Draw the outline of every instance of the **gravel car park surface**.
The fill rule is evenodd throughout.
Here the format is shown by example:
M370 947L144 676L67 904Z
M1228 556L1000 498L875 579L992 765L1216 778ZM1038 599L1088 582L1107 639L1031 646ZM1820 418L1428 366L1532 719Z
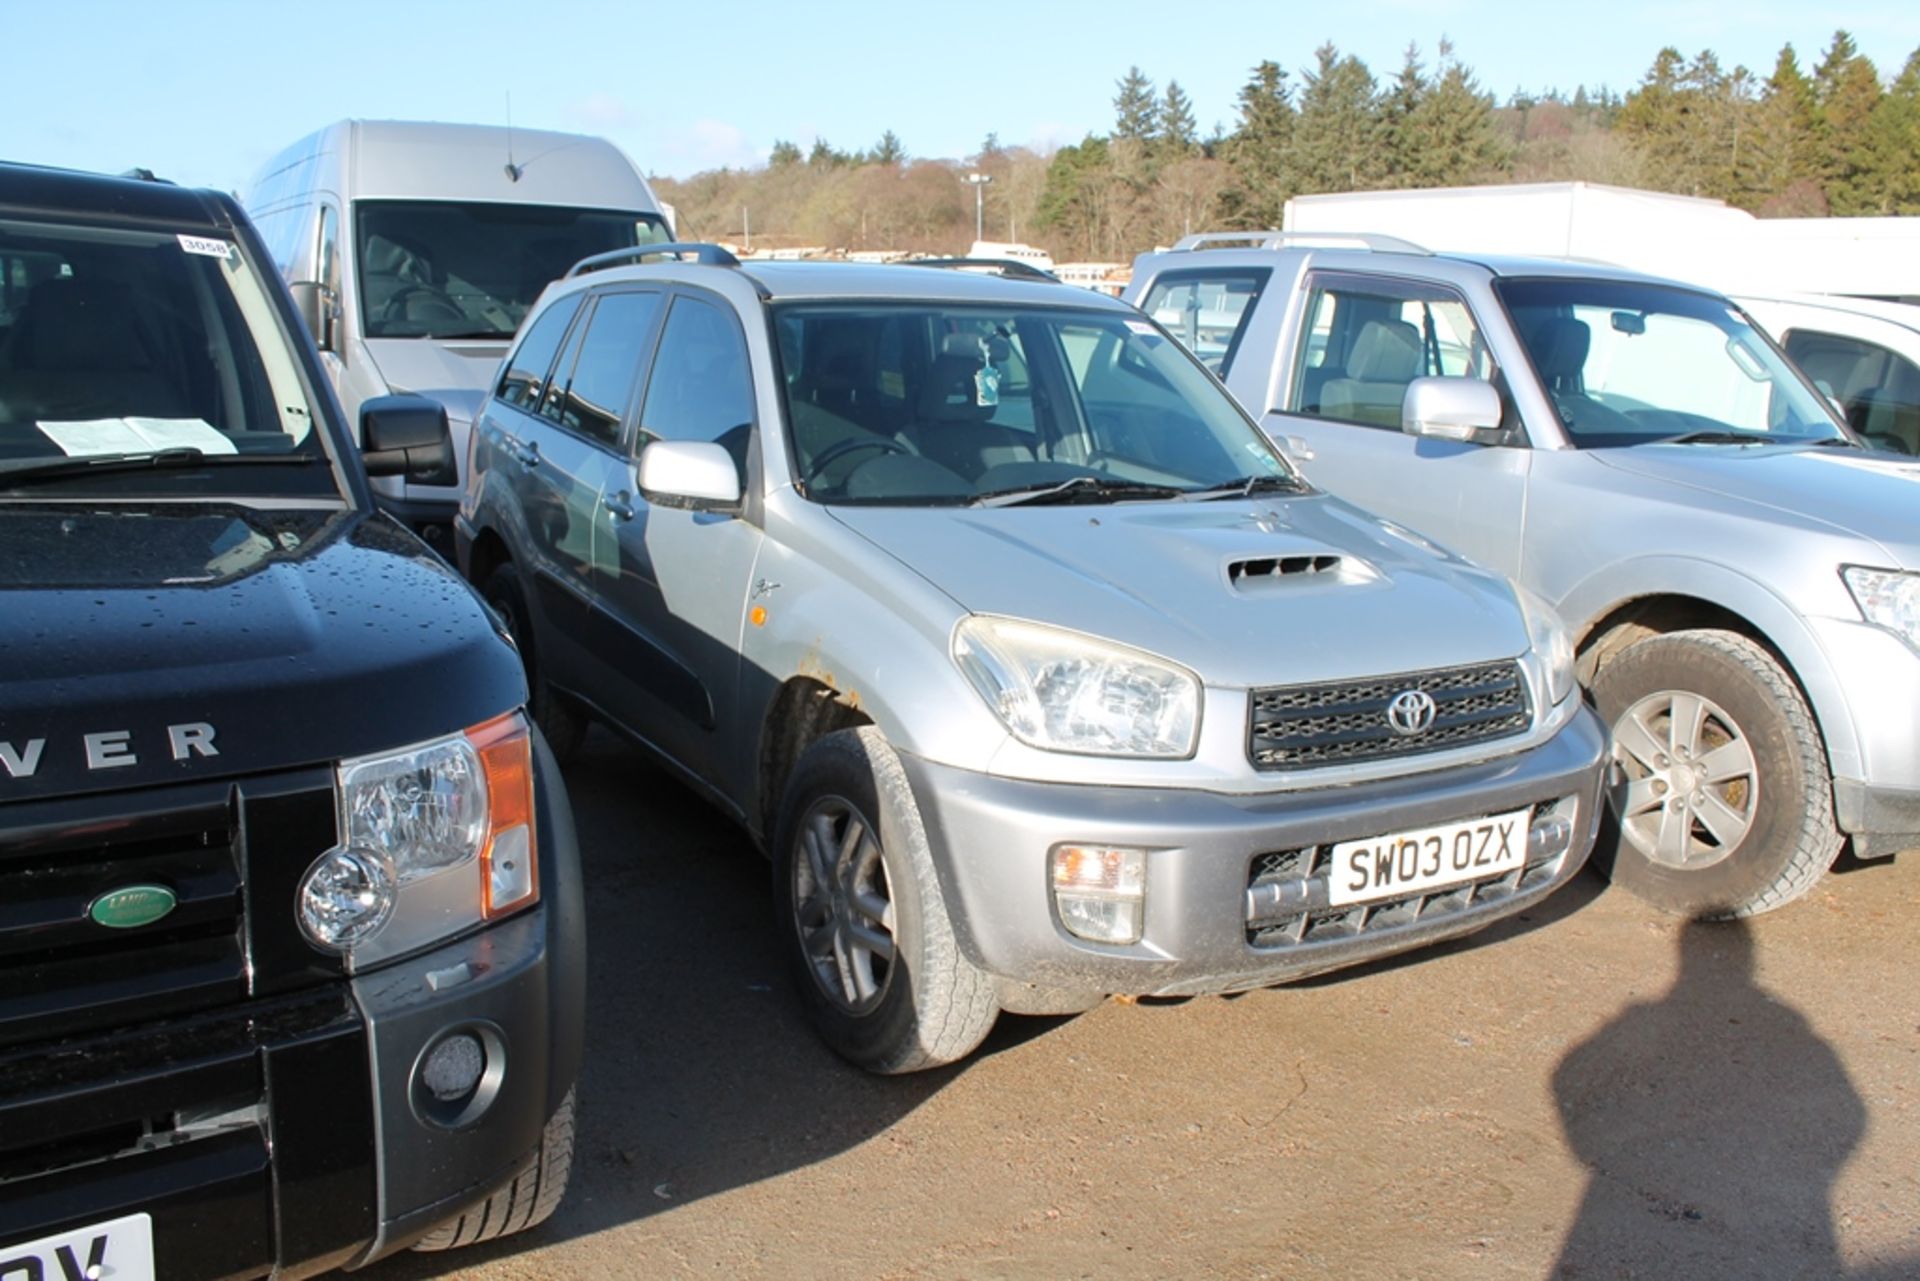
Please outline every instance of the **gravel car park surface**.
M1920 902L1920 855L1841 871L1791 909L1739 925L1689 925L1654 912L1588 874L1532 914L1405 960L1237 998L1105 1006L1075 1019L1005 1018L974 1060L914 1077L879 1079L839 1062L807 1028L776 944L766 864L734 827L600 731L568 771L590 890L590 1012L573 1189L551 1222L528 1235L454 1254L401 1256L363 1273L374 1281L437 1277L1117 1278L1146 1277L1920 1277L1920 1010L1909 969Z

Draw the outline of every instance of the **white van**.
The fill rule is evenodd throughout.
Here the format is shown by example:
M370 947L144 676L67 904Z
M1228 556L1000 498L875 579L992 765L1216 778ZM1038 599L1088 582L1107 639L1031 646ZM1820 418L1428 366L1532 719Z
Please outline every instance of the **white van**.
M472 416L523 316L547 284L589 254L671 240L671 228L643 175L616 146L596 137L471 125L349 120L331 125L289 146L259 170L243 200L300 307L356 434L361 404L369 398L407 390L445 403L453 435L456 471L464 469ZM429 483L375 480L381 504L430 536L444 536L460 499L460 475L448 474Z

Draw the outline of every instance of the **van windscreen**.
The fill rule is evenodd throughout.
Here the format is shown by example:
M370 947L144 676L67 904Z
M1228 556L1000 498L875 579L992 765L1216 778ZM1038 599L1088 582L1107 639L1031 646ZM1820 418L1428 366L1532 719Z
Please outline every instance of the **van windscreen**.
M506 203L424 201L362 201L355 204L357 277L363 330L368 338L403 337L502 339L510 337L544 286L588 255L645 243L663 243L671 238L663 220L655 214Z

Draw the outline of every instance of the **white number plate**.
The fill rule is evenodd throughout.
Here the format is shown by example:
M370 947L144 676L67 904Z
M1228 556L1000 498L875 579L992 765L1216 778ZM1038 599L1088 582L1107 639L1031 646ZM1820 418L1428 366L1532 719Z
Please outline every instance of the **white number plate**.
M32 1281L85 1281L95 1278L117 1281L155 1281L150 1215L138 1213L64 1233L14 1245L0 1245L0 1277L7 1281L22 1278Z
M1507 873L1525 864L1530 811L1525 809L1479 819L1336 844L1329 885L1330 903L1341 906L1417 894L1463 882Z

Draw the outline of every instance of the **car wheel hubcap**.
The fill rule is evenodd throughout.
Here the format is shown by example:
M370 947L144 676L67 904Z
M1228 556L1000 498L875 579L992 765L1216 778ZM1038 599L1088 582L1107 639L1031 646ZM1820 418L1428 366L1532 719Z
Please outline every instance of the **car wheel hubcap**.
M1634 702L1614 723L1609 798L1624 838L1643 855L1662 866L1695 871L1728 858L1749 833L1755 820L1760 779L1750 741L1726 710L1698 694L1662 690Z
M794 913L809 972L822 992L840 1008L855 1016L871 1012L885 996L895 961L895 914L881 846L872 823L850 802L837 796L816 800L800 822L793 862Z

